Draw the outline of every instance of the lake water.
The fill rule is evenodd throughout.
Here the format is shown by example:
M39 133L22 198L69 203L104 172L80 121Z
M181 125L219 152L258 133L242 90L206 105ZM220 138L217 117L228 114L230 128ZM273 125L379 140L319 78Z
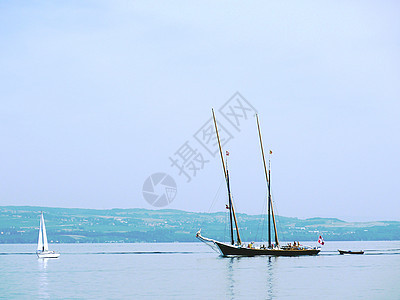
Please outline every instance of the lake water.
M59 244L51 245L50 249L59 251L61 255L59 259L37 259L34 253L36 245L8 245L0 244L0 298L7 299L134 299L142 298L155 299L327 299L400 299L400 241L389 242L327 242L318 256L308 257L264 257L222 258L204 243L112 244ZM339 255L337 249L365 250L365 255ZM316 243L305 243L314 246Z

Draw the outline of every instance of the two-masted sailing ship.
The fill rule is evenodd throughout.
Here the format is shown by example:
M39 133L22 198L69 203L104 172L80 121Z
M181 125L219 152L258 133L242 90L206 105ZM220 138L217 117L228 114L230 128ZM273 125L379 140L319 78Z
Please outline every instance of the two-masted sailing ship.
M213 117L218 144L227 187L228 199L227 207L229 210L230 234L230 243L221 242L201 236L201 229L197 232L196 236L200 241L204 242L220 253L223 256L257 256L261 255L282 256L293 256L316 255L320 252L320 248L301 245L297 243L281 246L278 239L275 216L274 214L271 196L270 177L271 176L270 167L267 169L262 140L258 117L258 115L256 115L261 151L264 167L265 174L268 193L267 205L268 205L268 245L255 246L253 243L246 244L241 241L238 224L232 199L229 178L229 172L226 164L225 164L214 111L212 110ZM275 243L272 243L271 220L272 219L275 237ZM236 242L235 239L234 231L236 231Z

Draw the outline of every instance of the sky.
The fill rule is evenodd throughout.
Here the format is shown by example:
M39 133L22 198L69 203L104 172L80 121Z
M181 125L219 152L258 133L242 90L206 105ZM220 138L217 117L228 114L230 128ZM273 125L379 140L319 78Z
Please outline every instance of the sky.
M56 207L177 209L204 212L224 211L227 196L221 160L215 151L215 137L207 134L214 107L223 140L223 151L229 151L228 163L232 193L237 213L260 214L265 206L266 185L255 116L258 112L267 160L271 159L271 185L276 213L283 216L303 218L330 217L351 221L400 220L399 182L400 116L400 3L396 1L198 1L1 1L0 6L0 158L0 205L27 205ZM154 185L153 196L168 195L158 208L149 202L148 192ZM163 186L157 178L170 179Z

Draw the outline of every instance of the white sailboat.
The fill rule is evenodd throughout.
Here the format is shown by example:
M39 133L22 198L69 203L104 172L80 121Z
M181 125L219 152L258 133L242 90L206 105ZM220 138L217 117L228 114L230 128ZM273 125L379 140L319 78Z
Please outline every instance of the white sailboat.
M49 251L48 246L47 236L44 219L43 212L41 214L39 232L38 242L36 254L37 254L38 258L57 258L61 255L60 254L55 252L56 251Z

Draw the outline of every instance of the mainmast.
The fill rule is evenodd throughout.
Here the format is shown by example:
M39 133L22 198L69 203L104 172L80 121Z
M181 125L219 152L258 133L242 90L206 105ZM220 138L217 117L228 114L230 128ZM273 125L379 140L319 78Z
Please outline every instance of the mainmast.
M270 186L270 160L269 163L269 171L267 171L266 163L265 158L260 128L259 123L258 114L256 114L256 117L258 130L260 142L262 156L263 160L264 168L266 179L268 191L268 247L270 248L272 247L271 238L271 228L270 224L271 214L272 214L273 223L274 227L275 239L276 246L280 245L279 244L276 225L271 197Z
M275 237L275 243L277 247L279 244L277 231L276 222L274 214L274 210L273 207L270 187L271 181L271 174L270 159L269 162L269 187L268 192L270 201L271 211L273 221Z
M229 178L229 174L224 162L221 144L220 141L216 120L213 108L212 110L213 118L217 137L219 148L222 163L224 171L224 175L226 180L227 185L229 206L230 216L231 241L232 246L234 244L233 231L232 216L234 221L237 235L237 240L238 244L241 244L241 241L238 226L234 208L231 196L230 189Z
M234 245L233 225L232 222L232 208L231 210L232 205L230 189L229 178L229 173L227 170L227 176L226 180L227 184L228 195L229 203L228 201L229 211L230 226L231 244Z

